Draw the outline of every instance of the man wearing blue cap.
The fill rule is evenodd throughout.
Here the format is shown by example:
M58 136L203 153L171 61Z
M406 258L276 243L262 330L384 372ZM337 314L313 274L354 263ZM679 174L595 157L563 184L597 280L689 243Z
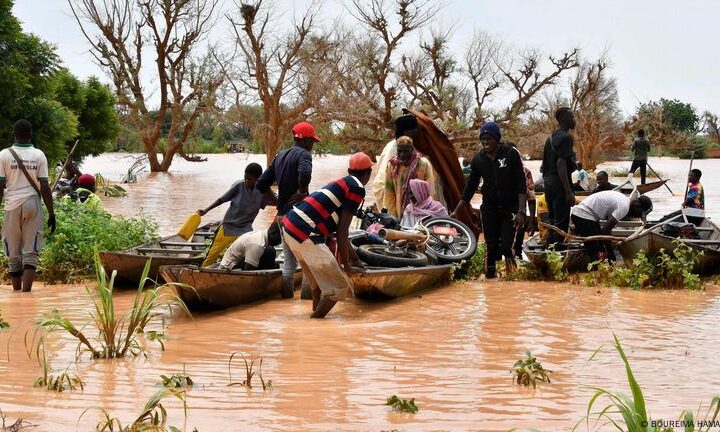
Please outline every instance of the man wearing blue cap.
M472 159L470 175L466 183L462 197L452 214L453 218L470 202L481 181L483 182L481 191L483 198L481 210L486 249L485 275L488 279L496 277L496 263L504 255L508 268L513 268L515 264L512 248L516 230L525 228L526 188L525 174L519 152L509 145L501 143L501 130L495 122L487 122L480 129L480 141L483 147Z

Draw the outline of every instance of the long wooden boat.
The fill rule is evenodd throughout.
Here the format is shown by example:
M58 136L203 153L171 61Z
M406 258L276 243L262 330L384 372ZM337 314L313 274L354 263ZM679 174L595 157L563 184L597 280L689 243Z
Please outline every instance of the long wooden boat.
M245 271L241 270L226 270L215 268L203 268L196 265L167 265L160 268L160 272L166 283L176 283L175 289L178 295L190 309L223 309L243 304L251 303L266 298L280 296L281 291L282 269ZM295 272L295 286L299 285L302 279L302 272Z
M707 218L692 218L688 219L695 224L699 239L680 238L679 240L697 252L702 252L694 268L694 272L704 275L720 273L720 228ZM626 262L630 262L641 251L650 257L659 255L661 249L670 254L675 248L675 242L677 238L669 236L663 233L663 224L661 222L640 235L620 245L619 250ZM680 221L682 216L673 218Z
M658 181L650 182L643 184L639 184L632 186L628 184L621 185L616 189L626 195L630 195L636 186L640 194L644 194L662 187L666 184L668 180L660 180ZM574 191L575 196L579 197L584 196L588 196L590 192L584 191ZM544 189L535 190L537 195L544 193Z
M152 258L149 277L154 280L158 280L160 267L166 265L180 265L201 264L204 258L204 252L207 246L207 240L211 239L219 222L215 222L198 227L191 239L187 241L177 235L167 236L155 242L116 252L104 251L99 252L100 260L103 267L109 275L115 269L117 273L116 280L120 286L133 286L137 288L145 265L148 259Z
M450 263L443 265L432 265L420 268L416 267L394 268L388 268L368 267L366 273L351 274L354 296L361 299L372 300L379 300L406 296L427 289L440 286L449 280Z

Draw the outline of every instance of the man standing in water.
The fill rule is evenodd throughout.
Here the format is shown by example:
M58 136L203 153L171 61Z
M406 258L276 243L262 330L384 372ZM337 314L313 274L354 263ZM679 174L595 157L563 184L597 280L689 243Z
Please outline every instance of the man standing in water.
M32 128L30 123L25 119L16 121L14 128L15 143L0 152L0 202L5 197L5 213L2 228L2 234L9 267L9 273L14 291L30 292L39 260L38 255L44 241L44 215L40 201L41 197L48 211L48 226L52 234L55 230L56 222L51 192L48 182L48 170L47 159L42 151L35 148L31 142Z
M647 162L648 154L650 150L650 143L645 138L645 133L644 129L639 129L637 132L637 137L631 145L631 149L633 152L633 161L629 172L634 175L638 168L640 169L641 179L641 184L646 184Z
M571 175L576 168L573 136L569 133L576 125L574 116L570 108L562 107L556 111L555 117L560 127L546 140L543 155L542 170L545 190L545 198L548 209L550 223L567 233L570 219L570 208L575 203ZM561 243L563 239L556 232L550 232L547 239L548 243Z
M308 122L303 121L296 124L292 129L294 140L294 146L278 154L267 169L263 173L257 183L257 189L269 199L273 194L270 188L275 182L278 186L277 209L279 220L291 210L294 204L301 201L308 196L308 188L312 173L312 150L315 143L320 141L313 126ZM282 267L282 298L293 298L294 282L294 274L298 264L284 237L283 246L284 259Z
M526 180L522 162L518 151L510 145L501 143L501 130L495 122L488 122L481 127L479 137L483 147L473 158L471 164L472 170L464 189L462 197L451 216L455 217L471 200L481 181L483 201L481 207L483 230L486 246L485 276L489 279L496 277L496 262L504 256L509 269L515 267L515 261L512 249L516 230L524 230L525 222L526 194Z
M309 279L313 301L313 309L312 318L324 318L337 302L343 300L351 286L351 282L346 273L360 272L364 271L364 267L351 248L348 237L350 223L355 212L363 202L366 192L364 187L370 180L373 163L365 153L357 152L350 157L348 175L329 184L311 194L289 211L282 221L285 242L300 262L305 277ZM339 266L335 256L326 245L326 239L336 233L338 249L345 272Z

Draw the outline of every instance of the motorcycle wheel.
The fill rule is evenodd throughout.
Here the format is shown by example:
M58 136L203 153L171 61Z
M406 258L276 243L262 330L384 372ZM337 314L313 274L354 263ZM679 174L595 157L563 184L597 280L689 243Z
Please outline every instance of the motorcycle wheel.
M403 267L422 267L428 265L428 256L421 252L412 250L408 250L404 255L400 255L389 247L391 246L374 244L365 244L358 247L356 250L358 257L364 262L371 266L396 268Z
M430 236L426 244L426 253L432 256L440 263L452 263L467 260L475 254L477 247L477 238L469 227L463 223L455 219L447 217L435 217L421 221L422 225L428 229ZM433 232L433 227L444 227L453 228L457 231L457 235L451 238L447 236L438 235Z

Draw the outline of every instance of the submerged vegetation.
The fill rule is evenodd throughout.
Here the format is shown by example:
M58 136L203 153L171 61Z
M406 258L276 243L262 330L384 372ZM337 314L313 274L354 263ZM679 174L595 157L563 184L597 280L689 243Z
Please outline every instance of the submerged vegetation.
M131 309L123 315L117 315L113 294L115 270L109 280L96 255L95 263L97 275L97 286L92 290L88 289L93 305L91 328L99 333L97 338L88 335L84 325L79 328L55 308L38 324L42 327L52 330L64 330L77 339L79 344L78 351L90 351L92 358L121 358L127 356L136 356L146 351L141 343L140 336L144 335L146 326L155 318L159 316L161 309L177 306L189 315L191 315L185 304L175 295L166 291L164 286L144 290L150 266L150 260L146 263Z
M9 424L7 421L7 418L2 410L0 408L0 422L1 420L0 428L0 432L19 432L28 429L34 428L36 426L22 418L15 419L17 420Z
M415 398L409 399L410 400L398 397L396 394L392 396L387 398L386 405L391 406L394 411L414 414L418 412L419 410L415 403Z
M33 383L33 387L43 387L51 391L63 392L64 391L84 390L84 382L76 374L71 374L66 370L58 375L54 375L47 360L44 344L44 339L40 338L36 346L36 356L43 370L42 375L37 378Z
M235 386L241 386L252 390L252 380L256 373L254 369L255 362L259 359L251 356L249 362L243 353L241 356L244 362L245 372L245 379L241 382L234 382L232 379L231 369L232 359L239 353L235 352L231 354L231 355L228 361L228 368L229 380L228 387ZM272 380L265 380L262 374L262 364L263 360L260 356L259 361L257 375L260 380L263 391L273 388Z
M702 281L699 275L694 273L693 269L702 253L694 250L688 245L678 240L674 240L674 251L668 253L662 249L657 257L647 257L644 252L639 252L632 261L630 268L619 267L607 262L593 262L588 266L588 270L595 270L585 276L585 282L589 287L599 284L623 287L630 287L634 289L650 288L671 289L685 289L696 290L702 288Z
M450 280L455 281L477 280L484 272L485 260L485 249L483 244L478 244L476 252L470 259L461 261L452 265L450 269Z
M155 393L147 402L142 411L134 421L129 426L123 426L120 419L111 415L107 411L102 410L103 418L95 427L95 431L100 432L142 432L146 431L159 432L178 432L184 430L167 424L168 418L167 411L162 402L164 400L168 398L175 397L182 400L186 418L187 417L186 394L184 390L171 389L165 388Z
M588 430L597 430L590 428L590 420L606 425L611 425L616 430L623 432L671 432L675 430L664 426L662 421L653 421L648 413L644 394L632 371L629 361L616 335L613 335L615 348L620 356L625 367L627 380L631 395L596 387L594 395L590 400L587 407L587 414L584 419ZM712 399L708 410L704 413L704 418L700 418L700 409L696 417L691 411L683 411L680 417L684 424L684 432L698 432L714 430L720 413L720 396ZM607 405L598 411L592 411L601 400L608 400ZM580 426L581 421L575 426L574 431Z
M549 375L552 371L543 368L540 362L539 363L535 357L533 357L530 351L525 351L525 357L516 361L511 371L513 375L513 382L520 385L536 387L538 382L550 383L551 381Z
M10 324L6 321L2 315L1 311L0 310L0 330L6 329L10 327Z
M194 383L192 379L185 373L185 369L183 367L183 372L180 374L174 374L170 376L160 375L162 382L163 387L170 388L181 388L185 389L188 388L193 387Z

